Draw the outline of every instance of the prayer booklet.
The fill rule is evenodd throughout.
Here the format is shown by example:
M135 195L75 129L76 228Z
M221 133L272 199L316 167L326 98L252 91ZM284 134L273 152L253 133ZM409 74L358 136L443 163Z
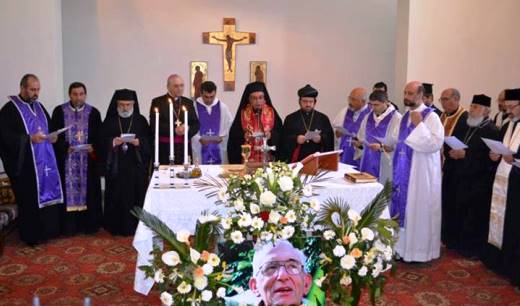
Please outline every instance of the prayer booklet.
M320 130L316 130L314 131L307 131L304 136L305 136L305 140L312 140L315 136L319 136L321 135L321 131Z
M377 178L374 176L368 173L364 172L359 172L361 173L345 173L344 176L347 180L353 183L368 183L377 182Z
M503 155L511 155L515 153L505 146L502 142L482 137L482 139L492 152Z
M334 126L334 128L336 131L340 131L344 136L349 136L355 138L358 136L354 134L345 129L343 126Z
M444 141L451 149L455 150L459 150L468 148L469 147L457 138L458 137L452 136L448 136L450 137L445 137Z
M49 138L60 135L61 134L71 128L71 126L67 126L69 127L65 127L55 131L48 134L47 137Z
M87 151L90 145L91 144L79 144L81 145L77 145L72 147L73 151L78 152L83 151Z
M122 133L120 137L121 139L122 137L123 142L130 142L134 140L135 138L135 134L131 133Z

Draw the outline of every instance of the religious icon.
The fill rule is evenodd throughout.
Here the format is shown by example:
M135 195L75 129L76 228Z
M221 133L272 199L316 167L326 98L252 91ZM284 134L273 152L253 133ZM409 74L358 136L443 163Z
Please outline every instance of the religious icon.
M192 98L195 99L201 96L200 87L203 82L207 80L207 74L208 62L202 61L191 61L190 64L190 73L191 89L190 93Z
M250 61L250 82L261 82L266 83L267 77L267 62L265 61Z
M236 22L235 18L224 18L223 23L223 31L217 32L203 32L203 43L208 44L221 45L223 49L223 59L224 81L224 91L234 91L235 87L236 45L255 44L256 40L256 34L249 32L236 32Z

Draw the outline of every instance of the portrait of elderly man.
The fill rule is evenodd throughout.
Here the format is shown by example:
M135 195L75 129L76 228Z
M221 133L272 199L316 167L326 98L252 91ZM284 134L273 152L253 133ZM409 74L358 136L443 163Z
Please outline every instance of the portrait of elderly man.
M310 290L312 283L312 278L304 269L304 265L306 261L305 255L299 250L293 247L290 242L283 240L279 240L273 244L271 243L266 244L256 251L252 261L253 269L253 274L249 282L250 289L260 300L259 305L269 306L274 305L301 305L304 297Z

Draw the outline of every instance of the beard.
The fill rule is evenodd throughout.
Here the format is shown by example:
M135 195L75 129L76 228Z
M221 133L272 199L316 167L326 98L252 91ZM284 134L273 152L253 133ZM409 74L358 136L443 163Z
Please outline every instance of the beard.
M408 99L404 99L403 101L405 106L409 107L413 107L417 106L417 103L414 101Z
M120 117L124 118L128 118L132 116L134 110L133 109L126 111L118 110L118 113Z
M484 117L483 116L477 117L468 116L467 121L466 120L467 125L471 127L475 127L481 124L484 119Z

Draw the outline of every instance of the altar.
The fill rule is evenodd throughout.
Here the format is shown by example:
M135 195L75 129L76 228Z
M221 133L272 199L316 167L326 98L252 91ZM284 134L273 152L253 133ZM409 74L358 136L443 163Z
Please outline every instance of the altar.
M223 216L225 212L224 207L215 204L216 198L208 198L193 185L196 179L189 179L175 178L171 180L168 169L160 169L154 173L147 191L143 209L159 218L174 231L187 230L194 233L196 222L202 211L207 210L220 212ZM314 197L322 202L332 197L341 197L349 203L351 208L359 212L384 188L378 183L353 184L344 179L345 173L358 171L345 164L339 164L338 171L327 173L327 180L313 185ZM153 285L153 279L145 279L145 274L137 268L148 263L151 258L149 254L153 247L154 233L140 221L133 240L133 247L138 251L134 286L134 290L142 294L148 294ZM223 169L218 165L201 165L203 175L217 177ZM389 217L388 210L385 210L382 217ZM169 188L170 183L176 188ZM181 171L179 166L175 171Z

